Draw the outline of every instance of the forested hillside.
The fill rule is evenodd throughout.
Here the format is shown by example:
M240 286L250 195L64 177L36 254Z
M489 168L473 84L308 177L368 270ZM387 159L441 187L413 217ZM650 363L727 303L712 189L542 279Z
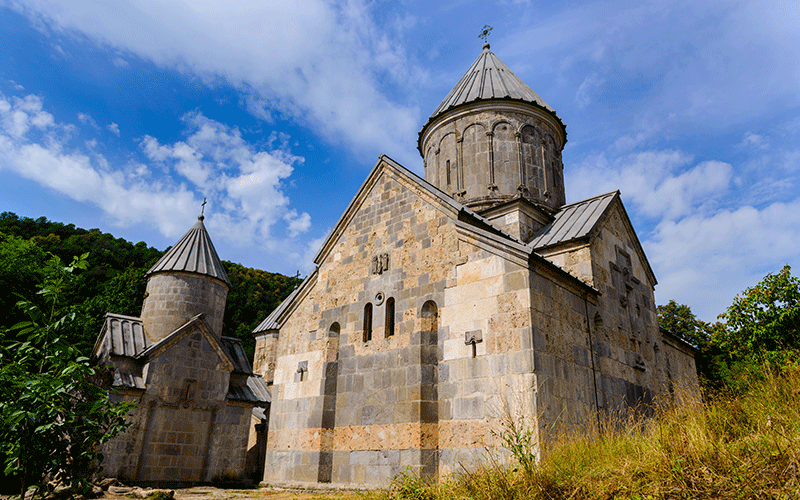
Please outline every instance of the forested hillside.
M42 283L47 265L56 265L52 258L56 257L65 265L70 263L74 257L88 252L89 270L79 272L75 287L67 291L67 302L73 304L80 320L71 340L88 354L100 330L106 311L139 317L146 284L144 273L166 252L148 246L145 242L132 243L96 229L77 228L71 224L50 221L43 217L35 219L4 211L0 216L0 329L8 327L23 319L24 315L14 306L21 296L36 301L36 292ZM287 296L301 280L296 278L245 267L228 261L222 262L233 286L228 296L222 335L241 338L248 353L252 358L254 343L251 335L252 329Z

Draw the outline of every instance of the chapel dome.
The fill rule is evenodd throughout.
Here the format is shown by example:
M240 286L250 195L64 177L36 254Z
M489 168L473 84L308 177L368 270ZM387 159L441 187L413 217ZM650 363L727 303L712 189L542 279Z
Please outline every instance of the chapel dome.
M166 253L161 258L158 262L147 271L146 276L156 273L163 272L178 271L206 275L224 282L230 287L231 283L216 251L209 235L203 223L204 217L200 214L197 221L181 239Z
M203 223L204 217L200 215L197 221L181 239L152 267L146 272L147 286L141 316L143 327L150 342L157 343L200 313L215 336L221 336L224 315L228 291L231 289L231 283Z

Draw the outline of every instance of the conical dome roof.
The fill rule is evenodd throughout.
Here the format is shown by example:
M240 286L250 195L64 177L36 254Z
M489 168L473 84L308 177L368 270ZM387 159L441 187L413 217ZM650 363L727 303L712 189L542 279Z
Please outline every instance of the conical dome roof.
M483 51L442 102L432 114L422 129L423 131L435 118L451 109L466 104L483 100L502 99L525 102L536 105L550 112L565 129L564 124L549 105L501 61L490 49L490 45L486 42L483 46Z
M201 274L216 278L231 286L230 281L203 223L204 216L200 215L196 224L147 272L146 276L159 272L178 271Z

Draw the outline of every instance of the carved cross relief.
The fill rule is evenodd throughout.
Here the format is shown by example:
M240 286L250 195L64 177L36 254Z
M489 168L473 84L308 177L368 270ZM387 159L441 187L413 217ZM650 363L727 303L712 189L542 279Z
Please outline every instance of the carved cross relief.
M471 331L465 332L465 345L472 345L472 357L475 358L477 357L477 343L482 342L482 330L475 330Z
M306 377L308 370L308 361L302 361L298 363L298 367L296 371L295 382L300 382L304 381L307 377Z
M389 270L389 253L383 253L372 257L371 266L371 274L376 274L380 275L384 272Z
M625 251L616 246L616 262L611 262L610 267L612 271L612 281L618 297L620 306L627 311L628 326L631 330L631 334L636 333L640 334L644 331L642 315L644 313L643 306L643 296L641 282L632 274L632 263L630 255ZM645 340L649 342L649 335L645 335ZM630 340L634 340L633 336Z

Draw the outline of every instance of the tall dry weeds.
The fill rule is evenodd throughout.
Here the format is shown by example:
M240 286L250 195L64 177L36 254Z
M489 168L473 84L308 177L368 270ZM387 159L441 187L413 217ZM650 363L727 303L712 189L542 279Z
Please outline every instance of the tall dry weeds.
M794 365L780 373L767 369L743 381L744 393L717 394L700 405L687 397L680 406L660 406L653 418L644 418L631 414L622 420L608 419L554 432L537 455L537 443L519 421L506 426L502 438L513 458L509 464L500 460L502 453L489 453L481 465L446 478L437 485L427 483L423 496L414 488L404 490L418 492L407 497L394 488L391 498L470 499L641 499L754 498L791 499L800 498L800 367Z

